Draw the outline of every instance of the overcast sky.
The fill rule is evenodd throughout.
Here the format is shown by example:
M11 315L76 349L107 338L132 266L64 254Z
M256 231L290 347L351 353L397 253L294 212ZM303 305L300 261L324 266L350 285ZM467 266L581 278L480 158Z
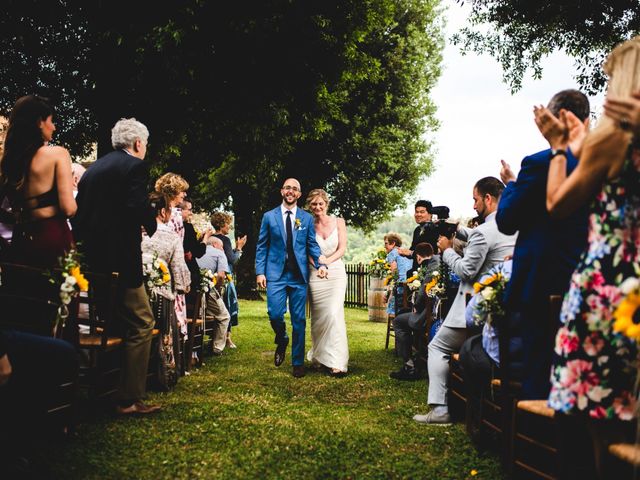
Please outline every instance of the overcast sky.
M416 194L409 202L408 210L413 212L413 203L419 198L429 199L435 205L446 205L450 207L452 217L468 217L475 216L472 206L472 187L478 179L490 175L499 177L500 159L508 161L516 173L524 156L546 148L547 144L540 135L533 121L532 108L534 104L546 104L555 92L568 88L577 88L577 84L573 78L573 61L560 52L547 58L543 63L543 76L541 80L534 80L530 77L523 79L523 88L512 97L506 84L502 83L502 70L498 63L488 55L479 56L471 53L461 56L459 49L448 42L449 36L463 26L469 11L467 2L462 6L448 1L449 7L446 15L448 23L446 31L447 45L444 51L442 75L432 95L438 109L437 116L441 123L440 129L435 133L435 172L420 184ZM592 110L599 111L603 100L601 95L596 98L590 98Z

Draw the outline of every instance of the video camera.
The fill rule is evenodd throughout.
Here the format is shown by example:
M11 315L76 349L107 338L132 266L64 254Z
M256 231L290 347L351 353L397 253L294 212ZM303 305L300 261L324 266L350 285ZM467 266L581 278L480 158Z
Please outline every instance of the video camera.
M437 216L438 220L444 220L449 218L450 210L447 206L433 206L428 209L427 210L429 214Z
M447 222L446 220L449 218L450 211L449 207L445 206L433 206L427 209L430 214L437 216L437 221L432 223L433 227L432 228L436 231L438 236L444 236L448 238L452 238L455 234L457 230L457 224Z

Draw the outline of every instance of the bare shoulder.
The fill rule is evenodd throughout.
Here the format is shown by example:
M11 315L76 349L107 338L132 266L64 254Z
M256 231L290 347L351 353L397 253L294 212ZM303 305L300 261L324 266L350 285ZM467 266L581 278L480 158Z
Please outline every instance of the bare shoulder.
M46 156L46 157L55 159L56 160L62 160L67 161L71 159L70 155L67 149L63 147L59 146L42 146L38 151L38 155Z

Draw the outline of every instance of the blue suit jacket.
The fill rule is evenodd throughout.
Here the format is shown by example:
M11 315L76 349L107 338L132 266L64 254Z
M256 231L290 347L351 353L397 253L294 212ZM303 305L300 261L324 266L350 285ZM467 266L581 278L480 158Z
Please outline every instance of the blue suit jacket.
M265 275L268 281L275 281L280 279L284 270L286 257L286 232L281 213L281 208L279 207L265 213L263 217L256 249L256 260L255 265L256 275ZM318 259L321 254L320 248L316 240L316 235L313 218L310 214L298 207L296 213L296 220L300 220L298 228L294 219L293 232L293 246L296 259L304 280L308 283L309 273L309 255L318 267Z
M548 149L527 157L522 161L521 169L515 182L509 182L502 194L497 212L496 221L500 231L507 234L519 233L514 250L512 275L505 292L505 300L510 307L517 310L537 305L551 294L563 294L568 290L570 278L587 243L588 215L588 206L585 206L567 218L559 219L552 219L546 209L546 188L550 155ZM577 158L569 152L567 158L567 175L577 166Z

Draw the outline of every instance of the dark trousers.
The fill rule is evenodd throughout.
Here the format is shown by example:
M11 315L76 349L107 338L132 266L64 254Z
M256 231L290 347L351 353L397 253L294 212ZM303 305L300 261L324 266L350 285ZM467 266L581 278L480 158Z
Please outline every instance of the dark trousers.
M523 365L522 380L522 399L548 399L550 388L550 375L555 333L558 324L549 325L549 306L547 298L538 305L523 309L510 317L510 337L520 336L522 340L522 361ZM514 318L519 317L519 325L514 326Z
M417 335L420 339L424 334L424 328L415 331L410 325L409 319L410 320L412 313L403 313L394 318L393 323L397 351L405 366L409 368L413 368L410 362L412 359L412 348Z
M482 400L482 393L486 388L492 378L493 372L496 367L495 363L488 355L485 351L482 345L482 334L468 338L462 346L459 353L460 359L464 374L464 384L473 414L476 419L480 419Z
M30 453L44 439L48 404L61 384L69 382L77 382L79 363L78 355L72 345L63 340L15 331L6 331L8 350L7 354L12 367L12 373L7 384L0 386L0 457ZM0 465L4 464L0 458Z

